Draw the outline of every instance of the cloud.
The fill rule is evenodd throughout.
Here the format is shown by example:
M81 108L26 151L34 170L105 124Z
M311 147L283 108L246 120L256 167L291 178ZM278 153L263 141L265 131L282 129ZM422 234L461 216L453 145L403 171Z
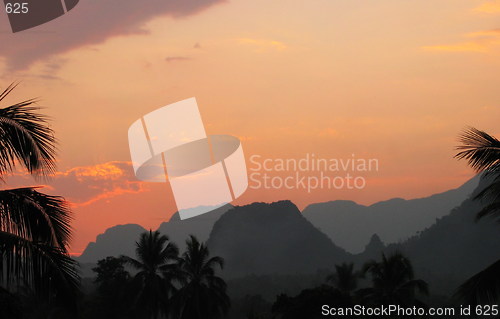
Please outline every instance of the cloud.
M56 75L57 73L62 67L66 61L66 59L57 58L53 58L48 61L43 67L43 68L40 73L36 74L31 73L27 74L23 74L23 77L31 77L38 78L46 80L61 80L61 78Z
M473 42L464 42L462 43L452 44L446 45L424 46L423 49L427 51L435 51L456 52L487 52L488 48L484 45L479 43Z
M63 16L43 25L19 33L3 35L0 50L0 56L5 59L9 71L17 71L25 69L34 63L71 50L89 45L98 44L112 37L149 33L143 28L147 22L154 18L163 16L182 17L195 14L215 4L225 2L225 0L190 0L176 1L154 0L143 1L131 0L83 0L72 10Z
M145 184L137 180L135 176L130 162L124 162L114 161L96 165L76 167L63 172L57 172L44 187L44 191L63 196L75 206L85 206L103 199L108 199L126 193L137 193L145 191ZM18 172L9 177L7 184L11 187L33 186L34 182L27 173L22 172Z
M173 62L179 62L191 60L191 58L190 57L182 56L170 56L166 58L165 57L165 61L168 63Z
M481 13L496 14L500 14L500 1L496 0L498 1L491 1L484 3L477 7L473 9L473 11Z
M246 38L240 38L236 40L238 41L237 42L243 45L251 46L255 47L258 51L263 51L267 49L281 50L285 50L288 46L284 43L279 41L266 39Z
M430 51L457 52L466 52L487 53L498 47L500 44L500 29L495 29L491 30L488 30L468 33L463 35L463 37L471 39L470 40L453 44L426 46L422 47L423 50Z
M464 35L467 37L474 38L482 38L499 37L500 35L500 29L491 29L493 30L488 30L475 32L471 32Z

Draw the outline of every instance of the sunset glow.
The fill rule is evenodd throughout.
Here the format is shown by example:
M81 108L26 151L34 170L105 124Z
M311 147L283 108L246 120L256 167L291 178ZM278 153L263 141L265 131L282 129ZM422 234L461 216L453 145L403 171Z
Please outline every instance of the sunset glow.
M177 210L169 184L141 182L136 179L132 168L127 136L128 127L142 116L162 106L196 96L207 134L230 134L241 140L248 168L255 168L249 158L299 160L310 154L327 159L376 159L378 168L355 173L367 180L364 189L316 189L310 192L283 187L278 189L249 188L233 205L290 199L301 209L312 203L346 198L366 205L396 197L418 198L458 187L475 175L464 163L454 160L457 133L470 124L498 136L498 119L500 115L500 33L499 29L500 1L458 0L428 1L311 1L205 1L198 7L165 8L140 12L131 6L122 9L137 13L118 23L121 13L107 17L95 12L96 25L83 18L99 8L96 1L80 5L62 17L39 28L16 34L1 32L0 69L3 87L20 79L22 84L4 103L40 96L39 104L50 117L59 142L58 171L49 181L35 181L21 170L6 180L7 187L44 184L46 192L66 197L75 213L72 251L76 256L99 234L117 224L137 223L147 229L155 229ZM74 31L88 25L88 31L78 31L64 45L51 46L51 39L70 38L64 30L70 19L77 21ZM10 31L6 17L1 16L0 29ZM274 169L273 175L286 177L287 172ZM39 34L48 34L41 44Z

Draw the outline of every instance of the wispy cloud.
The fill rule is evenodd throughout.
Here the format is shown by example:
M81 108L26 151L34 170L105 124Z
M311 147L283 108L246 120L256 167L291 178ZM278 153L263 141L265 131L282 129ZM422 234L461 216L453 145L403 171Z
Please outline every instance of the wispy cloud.
M191 60L191 58L186 56L169 56L165 58L165 60L167 63L174 62L178 62L187 61Z
M468 33L463 35L463 37L469 39L466 41L450 44L438 45L426 46L422 47L423 50L430 51L455 52L468 52L485 53L490 52L500 46L500 29L494 29L492 30L488 30Z
M500 29L491 29L493 30L488 30L475 32L471 32L464 35L467 37L474 38L485 38L496 37L500 37Z
M500 1L496 0L498 1L492 1L486 2L477 7L473 9L473 11L481 13L496 14L500 14Z
M240 38L236 40L240 44L254 47L257 51L263 51L271 49L274 50L284 50L288 47L287 46L286 44L280 41L267 39L253 38Z
M425 46L422 48L427 51L434 51L455 52L486 52L488 51L488 47L483 44L478 43L474 42L464 42L460 43L443 45Z

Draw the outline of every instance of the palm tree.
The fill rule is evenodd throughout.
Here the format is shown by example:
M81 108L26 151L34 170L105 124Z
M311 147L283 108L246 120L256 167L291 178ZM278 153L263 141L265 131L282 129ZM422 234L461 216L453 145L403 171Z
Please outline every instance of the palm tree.
M388 257L382 253L382 261L378 262L373 260L366 263L363 268L363 274L370 273L373 287L359 290L359 293L363 300L379 305L383 305L392 304L406 306L417 304L423 304L415 298L415 293L419 292L423 294L428 294L428 286L426 282L422 280L414 279L414 273L410 260L397 251Z
M135 276L133 281L134 289L137 293L135 299L134 305L141 317L151 319L159 318L162 316L167 316L169 312L169 299L175 288L172 283L177 267L176 262L178 258L178 248L174 243L170 242L167 236L161 234L157 231L151 231L142 233L138 242L136 242L136 252L137 260L126 256L122 256L127 263L139 271Z
M469 165L479 173L483 173L483 177L490 179L488 185L473 198L477 200L482 200L487 204L476 214L476 221L486 217L492 217L500 223L500 141L494 137L483 131L470 127L463 132L460 137L461 144L457 149L461 151L454 156L459 159L464 159L468 161ZM500 298L500 278L498 275L500 272L500 259L487 268L472 277L459 287L456 296L464 299L470 304L495 304Z
M123 319L130 318L132 308L124 305L131 305L133 296L129 293L129 289L131 282L131 277L129 272L125 269L126 261L124 258L119 258L109 256L103 259L97 261L97 266L91 269L96 275L94 282L96 285L96 290L92 297L86 300L87 304L84 307L87 313L82 317L89 318Z
M62 197L43 194L34 187L0 190L0 285L9 291L19 291L23 285L28 287L45 298L60 297L75 299L79 283L79 278L76 268L76 263L68 256L68 244L71 238L70 211L65 201ZM55 140L52 129L47 125L47 118L39 113L34 100L26 100L0 109L0 180L4 183L6 174L13 171L18 163L23 166L36 178L46 177L55 171ZM17 84L11 84L0 95L0 103L16 88Z
M223 279L215 275L215 267L223 268L224 262L222 258L217 256L210 257L209 251L205 244L199 242L192 234L186 242L187 247L179 262L179 266L182 277L180 289L174 298L174 303L176 306L176 314L175 318L184 319L213 319L220 318L227 313L230 303L229 298L226 293L226 284Z
M358 280L359 274L354 271L354 263L343 263L340 265L335 265L336 272L332 274L327 277L327 282L329 282L344 295L350 297L352 293L356 290L358 284Z

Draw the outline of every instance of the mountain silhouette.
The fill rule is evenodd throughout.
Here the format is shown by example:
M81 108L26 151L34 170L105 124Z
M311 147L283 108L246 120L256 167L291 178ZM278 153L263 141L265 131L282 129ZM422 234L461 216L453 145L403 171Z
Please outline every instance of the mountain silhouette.
M314 272L319 268L332 268L334 264L348 260L351 256L336 245L325 235L304 218L296 206L291 201L282 201L273 203L254 203L249 205L236 207L226 212L215 224L208 240L208 244L211 254L223 257L225 261L224 277L235 277L253 274L257 275L274 274L293 274Z
M135 243L139 238L140 234L147 230L136 224L128 224L126 225L119 225L109 228L102 234L98 235L95 242L90 242L82 254L76 258L80 263L94 263L108 256L118 256L122 255L135 256ZM160 233L169 237L169 239L178 245L180 250L183 251L185 247L185 242L189 235L194 235L201 241L206 241L215 222L224 212L233 207L229 204L209 212L189 219L181 220L178 213L173 214L169 221L161 224L158 229Z
M76 259L82 263L88 263L95 262L108 256L117 256L122 255L135 256L135 242L139 237L140 234L147 230L136 224L127 224L125 225L119 225L109 228L102 234L98 235L95 242L90 242L82 254Z
M417 275L421 278L433 284L430 288L434 293L446 295L452 294L460 284L470 277L488 266L500 258L500 229L492 218L484 218L476 223L475 218L476 214L484 204L477 200L473 200L471 196L460 205L451 211L449 215L439 218L435 224L422 231L403 242L388 245L384 250L386 254L399 250L411 260ZM367 250L361 254L354 256L359 265L370 259L380 259L380 252L377 257ZM489 181L482 181L474 193L483 188Z
M214 224L224 213L233 207L232 205L228 204L204 214L191 218L183 220L180 220L179 213L175 213L170 219L169 222L165 222L160 225L158 229L160 233L168 236L170 240L177 244L182 252L185 248L185 242L189 235L195 235L199 241L203 242L207 241Z
M377 234L373 234L369 242L366 246L362 254L363 258L365 259L369 259L378 258L382 252L386 249L386 245L385 245Z
M478 177L472 179L459 188L425 198L409 200L395 199L377 203L370 206L363 206L351 201L336 201L309 205L301 214L318 229L325 234L337 245L349 251L361 253L364 247L369 242L371 234L376 234L387 244L406 239L436 222L436 219L448 214L452 208L457 207L474 189L478 182ZM98 260L108 256L133 255L136 241L140 233L147 230L136 224L115 225L96 237L96 241L89 243L81 256L77 258L78 261L94 263ZM202 215L181 221L177 212L169 221L161 224L158 230L166 235L183 249L188 234L194 234L202 241L206 241L215 222L233 206L229 204Z
M408 200L397 198L376 203L370 206L360 205L354 202L341 200L308 205L304 210L302 215L331 238L334 243L353 253L362 253L364 246L369 242L371 234L378 234L384 243L393 243L405 240L435 223L437 219L449 214L452 209L460 205L474 190L478 184L480 177L476 176L458 188L424 198Z
M474 216L481 204L468 198L480 179L474 178L460 188L425 198L412 200L396 199L366 206L347 201L340 201L311 205L301 214L295 205L288 200L270 204L258 203L238 207L224 206L209 213L181 221L177 213L168 221L159 226L159 232L166 235L183 250L185 241L189 234L193 234L209 245L211 254L223 256L226 261L224 276L232 277L245 276L250 274L259 275L313 273L320 269L332 269L333 265L345 261L354 261L359 265L370 259L379 259L381 251L401 250L410 257L421 277L434 280L433 276L438 276L442 287L448 289L495 260L500 242L498 226L490 221L474 222ZM135 243L140 233L147 230L138 225L130 224L112 227L97 237L95 242L90 243L78 260L82 263L94 263L107 256L134 255ZM347 248L351 241L361 246L359 255L352 255L344 250L333 238L338 237ZM316 209L335 206L339 210L332 211ZM324 233L325 229L330 229L329 236ZM331 229L336 229L337 233L331 233ZM404 237L397 243L390 243ZM380 221L373 219L380 216Z

